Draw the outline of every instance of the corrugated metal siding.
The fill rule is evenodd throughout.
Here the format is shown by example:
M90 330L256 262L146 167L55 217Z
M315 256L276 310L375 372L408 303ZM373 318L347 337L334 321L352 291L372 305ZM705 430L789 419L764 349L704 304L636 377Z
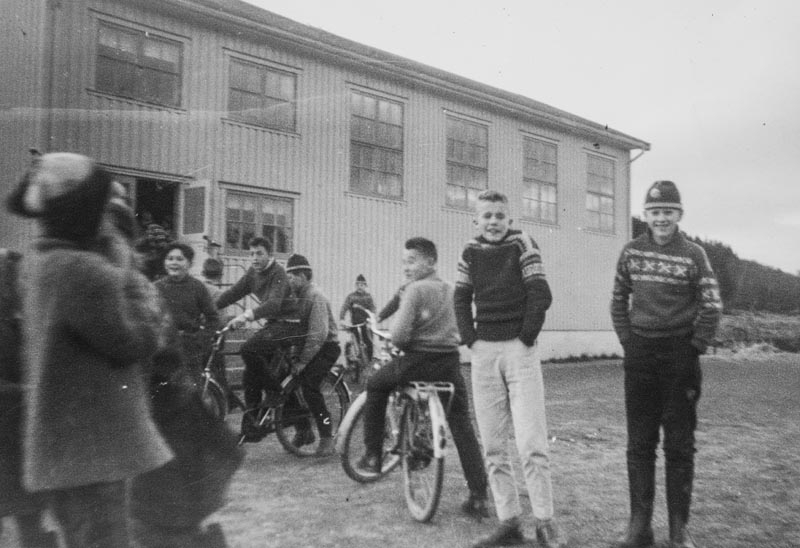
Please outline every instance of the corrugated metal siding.
M4 204L8 193L15 187L29 164L29 147L46 148L45 126L48 114L45 108L45 62L48 51L46 36L47 8L45 0L4 0L0 20L0 64L3 68L3 79L0 85L0 164L0 198ZM0 247L23 250L37 230L34 223L9 214L4 210L0 217Z
M84 152L114 166L212 181L209 199L212 205L211 236L221 242L224 234L224 206L219 183L269 189L294 198L294 250L307 256L315 268L316 281L332 300L336 314L346 294L353 290L355 276L364 273L379 307L387 301L402 282L400 259L403 242L410 236L428 236L439 246L441 277L453 281L462 245L473 235L472 214L444 207L446 126L447 111L485 121L489 128L489 185L508 194L512 201L512 216L520 214L523 132L555 140L558 148L558 224L553 226L516 220L514 226L530 232L541 247L545 267L555 298L545 328L552 330L611 330L608 309L615 258L628 236L628 152L621 150L599 150L617 162L617 234L601 234L585 231L586 153L593 150L591 141L462 104L421 87L414 88L369 74L368 67L350 70L321 59L278 47L270 41L220 33L119 2L61 3L58 33L60 93L56 146ZM183 102L180 109L162 109L91 92L97 16L124 20L177 37L185 43ZM404 104L404 193L401 201L383 200L349 193L349 94L354 86L395 98ZM297 132L270 131L225 120L229 57L231 53L278 64L297 71ZM243 270L235 267L228 276L230 282ZM245 258L228 260L246 265Z

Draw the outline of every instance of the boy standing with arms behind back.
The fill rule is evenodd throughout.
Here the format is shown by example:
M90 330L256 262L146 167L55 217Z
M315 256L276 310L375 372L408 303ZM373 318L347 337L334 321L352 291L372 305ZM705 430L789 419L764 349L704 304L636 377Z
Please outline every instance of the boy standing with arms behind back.
M507 196L499 192L487 190L478 195L475 221L479 235L467 244L460 257L454 301L462 342L472 350L472 381L475 412L500 525L497 532L472 547L480 548L526 544L520 521L521 509L519 495L507 450L509 439L515 438L535 519L537 539L543 547L561 547L562 543L553 519L553 508L542 373L536 342L552 298L543 270L539 249L531 237L518 230L511 230ZM474 301L476 311L473 318L472 305Z
M648 231L625 245L618 261L611 306L611 314L615 330L624 349L625 401L628 434L627 461L631 515L628 530L614 546L618 548L650 548L654 541L651 523L655 485L655 462L660 428L664 431L667 506L669 518L670 548L695 548L687 529L694 471L696 408L701 392L701 374L699 357L714 338L722 308L717 280L703 248L687 240L679 230L678 223L682 218L683 210L678 189L672 181L658 181L650 186L643 209Z

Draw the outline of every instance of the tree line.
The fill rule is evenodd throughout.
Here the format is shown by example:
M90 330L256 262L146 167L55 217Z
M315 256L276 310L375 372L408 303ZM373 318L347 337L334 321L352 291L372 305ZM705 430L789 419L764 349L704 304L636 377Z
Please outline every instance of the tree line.
M740 259L729 245L720 242L687 235L687 238L704 248L719 282L722 301L726 310L746 310L786 314L791 313L800 313L800 276L788 273L750 260ZM634 237L644 233L647 227L646 223L637 217L632 217Z

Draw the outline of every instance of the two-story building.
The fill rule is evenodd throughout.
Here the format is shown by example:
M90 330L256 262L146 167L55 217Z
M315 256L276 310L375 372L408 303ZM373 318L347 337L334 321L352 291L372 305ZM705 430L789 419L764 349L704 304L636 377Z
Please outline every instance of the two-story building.
M511 197L514 226L530 232L539 243L554 298L540 341L545 358L619 352L608 313L615 261L630 232L630 164L634 151L648 151L649 143L562 110L309 27L236 0L5 0L1 43L4 77L0 89L0 190L6 196L28 164L28 149L81 152L95 158L126 185L140 220L165 225L204 256L205 236L220 243L229 283L243 273L248 236L265 235L272 239L280 260L295 252L306 254L315 270L315 279L338 309L359 273L365 276L380 307L402 282L399 257L403 242L410 236L425 236L438 243L441 277L454 281L458 254L471 234L475 195L486 187L501 190ZM36 231L33 223L5 214L0 217L0 245L23 250Z

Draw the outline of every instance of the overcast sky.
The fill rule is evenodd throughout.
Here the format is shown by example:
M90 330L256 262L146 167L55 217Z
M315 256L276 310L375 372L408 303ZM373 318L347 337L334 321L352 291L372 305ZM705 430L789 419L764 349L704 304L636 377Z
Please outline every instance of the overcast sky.
M681 228L689 234L728 243L739 256L793 273L800 271L800 79L800 3L793 0L677 0L669 2L644 2L640 0L493 0L380 2L373 0L248 0L252 4L334 34L549 104L651 143L652 149L634 162L632 172L632 214L639 214L647 187L656 179L673 179L682 191L685 213Z

